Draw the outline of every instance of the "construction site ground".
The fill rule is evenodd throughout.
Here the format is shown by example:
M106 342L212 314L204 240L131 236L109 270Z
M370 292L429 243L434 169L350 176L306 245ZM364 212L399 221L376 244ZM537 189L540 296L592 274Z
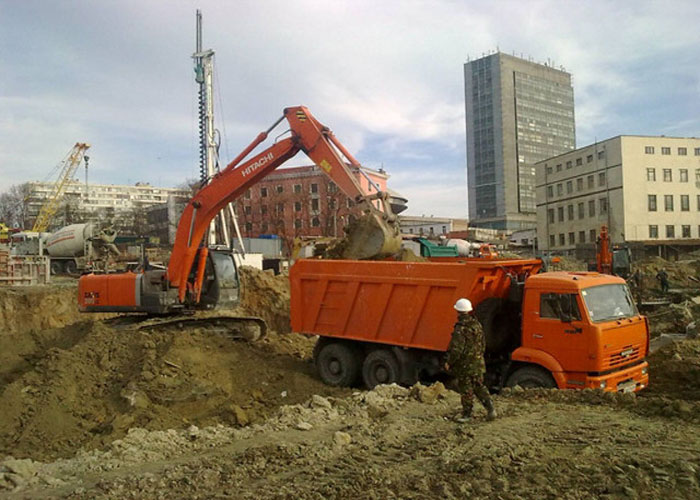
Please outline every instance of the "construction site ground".
M140 331L114 327L108 316L82 316L77 312L74 282L22 289L0 290L0 498L188 498L429 498L700 498L700 339L686 339L669 343L650 356L650 386L637 396L590 391L506 390L495 398L499 419L488 423L480 406L471 423L458 425L459 395L438 383L428 387L381 386L372 391L328 387L317 378L310 359L314 340L289 332L289 292L286 278L244 268L243 281L246 290L240 312L262 316L271 327L268 337L252 344L193 328ZM663 332L673 333L674 321L665 322ZM683 306L691 316L696 312L691 302Z

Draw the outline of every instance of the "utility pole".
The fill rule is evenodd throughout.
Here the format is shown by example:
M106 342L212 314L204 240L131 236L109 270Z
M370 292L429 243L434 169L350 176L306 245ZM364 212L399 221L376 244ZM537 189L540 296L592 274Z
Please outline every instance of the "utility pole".
M216 131L214 126L213 69L213 63L214 51L210 49L203 52L202 45L202 18L201 11L197 8L196 15L196 50L192 57L195 61L195 79L199 86L198 98L199 102L198 110L200 158L200 180L202 186L208 183L219 170L218 153L218 145L216 141ZM217 241L216 223L217 219L220 224L223 243L228 246L229 242L228 230L224 214L220 213L210 224L207 240L209 245L216 245Z

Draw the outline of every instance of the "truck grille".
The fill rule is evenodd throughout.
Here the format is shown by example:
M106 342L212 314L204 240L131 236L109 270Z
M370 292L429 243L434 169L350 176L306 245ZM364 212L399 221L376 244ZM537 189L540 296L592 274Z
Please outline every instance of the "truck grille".
M629 345L624 347L618 351L611 353L608 357L608 367L611 368L627 364L635 360L639 359L641 354L639 345Z

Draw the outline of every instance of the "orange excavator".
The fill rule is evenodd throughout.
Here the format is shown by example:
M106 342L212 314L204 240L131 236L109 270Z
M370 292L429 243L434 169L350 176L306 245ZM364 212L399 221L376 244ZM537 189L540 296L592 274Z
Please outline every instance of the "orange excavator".
M182 323L182 315L196 311L235 306L239 302L240 284L232 251L224 246L208 247L204 237L213 218L224 208L248 189L300 151L304 152L341 190L361 207L363 214L351 227L342 247L342 257L349 259L384 258L400 251L401 240L396 216L392 213L387 194L381 192L366 196L346 163L359 168L360 164L343 146L328 128L315 119L305 106L285 108L283 115L267 130L263 132L228 165L194 195L186 207L179 221L174 245L167 269L145 269L135 272L83 275L79 282L79 309L84 312L116 312L145 313L139 321L149 320L147 324ZM256 338L264 334L265 326L261 318L213 315L207 318L245 338ZM290 134L246 161L241 163L285 118L288 122ZM373 200L380 200L384 210L375 207ZM148 317L154 315L170 315L171 319Z

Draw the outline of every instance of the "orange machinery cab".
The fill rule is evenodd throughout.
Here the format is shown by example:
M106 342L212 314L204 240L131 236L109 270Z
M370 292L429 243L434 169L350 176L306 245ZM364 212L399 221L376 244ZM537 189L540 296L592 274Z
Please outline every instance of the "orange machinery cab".
M638 391L648 385L648 364L645 359L648 353L649 333L646 318L639 314L624 279L613 276L595 273L550 272L531 276L526 282L523 300L522 333L522 345L511 354L511 361L540 364L551 372L559 388L598 388L626 392Z
M227 250L210 249L207 253L206 263L203 269L201 291L195 291L192 285L199 267L197 258L192 267L185 302L181 304L178 299L178 289L170 286L164 269L155 269L138 272L113 273L109 274L88 274L80 277L78 291L79 309L84 312L145 312L157 314L163 314L180 311L184 309L211 309L222 306L233 307L239 303L240 285L237 267L232 253Z

